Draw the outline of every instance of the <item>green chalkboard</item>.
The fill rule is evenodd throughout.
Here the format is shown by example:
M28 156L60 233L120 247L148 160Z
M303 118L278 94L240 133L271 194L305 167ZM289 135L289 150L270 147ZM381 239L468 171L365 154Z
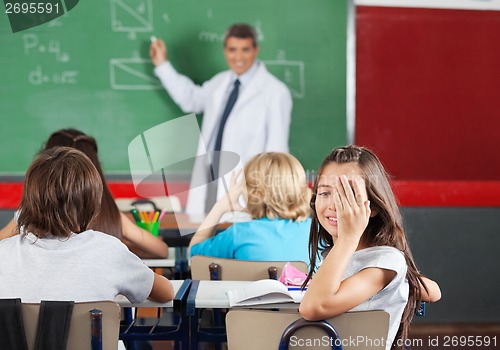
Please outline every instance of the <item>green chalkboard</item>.
M256 26L261 39L259 58L267 64L269 70L288 85L292 91L294 105L290 138L290 149L303 163L306 169L315 169L329 149L346 141L345 102L347 1L319 0L111 0L81 0L70 12L45 24L13 34L4 10L0 15L0 115L1 121L0 174L22 174L51 131L66 127L76 127L96 137L106 173L129 173L127 148L130 141L143 131L168 120L184 115L155 79L148 53L150 36L154 35L166 41L171 62L182 73L201 83L226 67L222 51L222 35L229 25L236 22L246 22Z

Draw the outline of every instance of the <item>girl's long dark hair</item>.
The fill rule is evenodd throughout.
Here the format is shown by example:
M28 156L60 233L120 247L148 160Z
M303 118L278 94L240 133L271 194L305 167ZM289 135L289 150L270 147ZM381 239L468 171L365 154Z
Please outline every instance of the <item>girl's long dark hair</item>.
M71 129L64 129L54 132L49 138L44 149L49 149L58 146L72 147L81 151L90 159L99 173L103 184L103 189L101 205L99 213L95 219L91 223L90 228L121 238L122 232L122 227L120 213L113 197L106 183L98 157L98 147L95 139L78 130L69 128Z
M409 292L408 301L404 310L400 326L395 341L402 338L402 345L408 337L409 326L414 315L420 304L422 291L420 286L424 285L415 263L405 235L402 216L389 183L387 174L382 164L375 154L363 147L351 145L336 148L326 157L320 167L315 180L310 205L313 210L313 214L309 242L310 270L304 285L311 279L317 268L316 263L318 255L331 249L334 243L331 235L320 225L315 208L318 181L325 167L332 162L341 164L346 163L355 163L359 166L363 173L372 212L377 212L375 216L370 218L369 222L363 234L364 241L370 246L389 246L400 250L404 255L407 265L407 278L409 285Z

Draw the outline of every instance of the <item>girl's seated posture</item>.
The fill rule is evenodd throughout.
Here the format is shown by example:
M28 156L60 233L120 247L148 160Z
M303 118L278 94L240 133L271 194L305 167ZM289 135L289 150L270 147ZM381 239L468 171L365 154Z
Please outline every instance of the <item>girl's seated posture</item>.
M289 154L272 152L260 154L249 160L244 169L246 184L242 181L237 181L238 174L233 177L229 192L215 204L192 239L189 246L191 256L196 255L203 255L244 260L277 261L308 261L308 255L307 248L310 223L308 203L310 196L306 181L305 171L298 160ZM236 223L213 237L214 229L224 212L232 210L242 210L237 199L247 190L247 209L254 220Z
M104 186L103 189L101 208L97 217L93 220L91 228L115 236L123 241L129 248L132 251L142 258L166 258L168 255L168 246L159 238L154 236L147 231L137 226L122 213L119 210L105 180L98 157L98 149L96 140L80 131L73 129L64 129L55 132L50 136L44 148L49 149L53 147L62 146L71 147L80 150L88 156L98 171ZM15 222L13 219L0 233L0 239L16 234L15 227Z
M300 306L300 312L305 319L312 320L326 319L350 311L373 310L384 310L390 314L390 321L386 349L390 349L394 341L398 348L404 348L404 342L407 338L410 322L421 301L438 301L441 296L438 284L422 276L417 269L404 233L402 218L385 171L378 158L370 151L362 147L348 146L334 149L323 162L320 168L314 185L311 206L314 211L311 228L309 245L310 251L310 272L304 285L310 280L309 286ZM316 267L316 258L321 251L325 259L312 277Z
M89 229L99 212L102 197L103 185L100 174L87 156L75 149L66 147L55 147L44 151L36 157L28 169L26 174L17 223L18 234L0 241L0 255L4 261L0 266L0 298L21 298L23 302L40 302L40 300L71 300L76 302L102 300L113 300L118 294L122 294L132 302L142 302L148 297L156 301L165 302L174 298L174 292L170 281L152 271L116 237Z

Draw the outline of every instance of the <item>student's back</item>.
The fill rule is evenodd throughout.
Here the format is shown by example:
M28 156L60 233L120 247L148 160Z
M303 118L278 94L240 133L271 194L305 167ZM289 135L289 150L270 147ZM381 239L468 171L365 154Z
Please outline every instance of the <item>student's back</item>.
M154 273L136 256L132 253L116 238L89 229L100 208L103 186L99 173L87 156L75 149L64 147L55 147L44 151L32 162L26 174L17 222L17 230L20 234L0 241L0 255L4 261L0 265L0 298L20 298L24 301L58 300L88 301L93 300L112 299L120 293L132 301L141 302L149 297L162 303L173 298L173 289L171 283L165 278Z
M38 302L42 299L47 300L69 300L78 301L111 300L119 293L125 294L129 300L140 302L147 298L150 291L144 285L152 286L154 274L146 269L140 258L130 253L126 247L117 238L95 231L88 230L78 234L73 233L66 240L58 237L38 239L31 233L24 235L18 235L0 241L0 253L4 262L0 266L0 297L5 298L21 298L25 302Z
M308 240L310 225L308 202L310 193L307 186L305 172L299 161L289 154L277 152L261 153L249 160L245 167L245 181L237 182L235 178L228 194L229 199L223 198L217 202L190 242L190 255L204 255L245 260L286 261L308 261ZM247 210L254 220L242 223L235 223L227 229L212 237L212 226L217 224L222 214L238 206L239 197L243 192L247 193Z
M224 231L219 233L211 240L206 240L196 245L192 251L192 255L202 252L210 252L206 255L244 260L271 261L302 261L307 262L309 259L307 250L311 221L309 218L303 221L297 222L287 219L277 219L271 220L267 218L261 218L246 222L235 223Z

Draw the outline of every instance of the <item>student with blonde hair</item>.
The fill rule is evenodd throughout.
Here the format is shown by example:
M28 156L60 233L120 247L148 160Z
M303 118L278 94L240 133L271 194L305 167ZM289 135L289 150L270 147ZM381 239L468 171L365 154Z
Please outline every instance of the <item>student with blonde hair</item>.
M228 194L217 201L191 240L189 247L191 256L196 255L204 255L225 258L233 258L242 260L279 261L308 261L308 237L311 221L308 205L310 194L304 169L298 160L289 154L276 152L258 154L250 159L244 169L244 180L237 180L239 174L233 175ZM214 229L225 212L243 210L238 201L241 194L246 198L247 204L245 209L252 217L252 221L235 223L225 230L214 236Z

